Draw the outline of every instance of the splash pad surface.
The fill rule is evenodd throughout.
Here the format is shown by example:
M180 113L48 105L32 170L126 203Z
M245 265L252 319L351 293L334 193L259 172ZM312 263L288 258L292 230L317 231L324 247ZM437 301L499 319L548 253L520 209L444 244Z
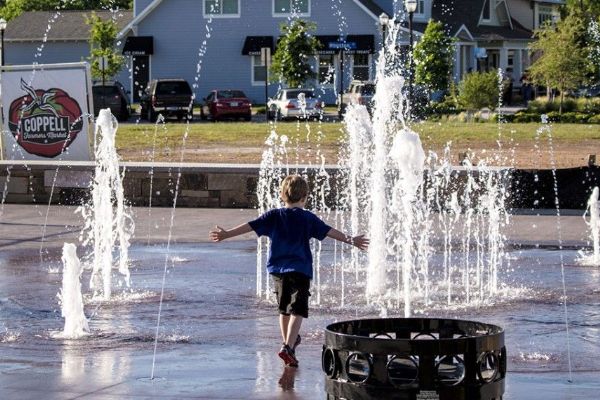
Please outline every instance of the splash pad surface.
M61 249L63 241L76 243L82 223L71 207L51 207L43 254L40 263L40 234L44 222L43 211L33 206L6 205L0 225L0 268L3 278L0 284L0 339L3 357L0 361L0 393L2 398L101 398L241 398L258 399L281 398L311 399L324 397L324 379L320 358L326 325L340 320L379 317L372 310L340 309L332 305L314 308L302 328L303 342L297 353L301 364L297 371L284 368L276 354L281 343L273 304L255 297L256 242L251 234L223 244L206 243L207 230L216 223L234 225L257 215L255 210L177 210L170 253L154 380L150 381L153 345L170 209L134 209L138 229L131 250L131 288L118 287L118 278L110 301L92 300L88 287L89 270L83 274L82 284L91 333L80 340L66 340L53 337L63 326L57 296L62 281ZM562 311L559 251L553 250L556 220L554 216L513 216L508 239L512 243L541 244L541 248L510 249L511 271L503 271L501 281L522 291L485 307L464 309L457 307L426 311L428 317L461 318L495 324L505 328L508 362L505 399L593 399L600 388L596 378L600 367L598 358L600 273L597 268L576 266L577 249L586 245L586 227L580 214L562 217L563 236L569 249L563 250L566 271L571 351L573 364L573 383L568 383L564 315ZM332 242L324 242L324 260L333 257ZM402 311L388 310L388 316L402 316Z

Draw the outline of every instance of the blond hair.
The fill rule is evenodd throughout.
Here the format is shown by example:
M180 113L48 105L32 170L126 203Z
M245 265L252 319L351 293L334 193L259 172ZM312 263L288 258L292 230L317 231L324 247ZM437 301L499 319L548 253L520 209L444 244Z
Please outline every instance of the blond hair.
M309 189L308 184L305 179L300 176L296 175L289 175L282 181L281 188L281 197L285 203L295 203L307 197Z

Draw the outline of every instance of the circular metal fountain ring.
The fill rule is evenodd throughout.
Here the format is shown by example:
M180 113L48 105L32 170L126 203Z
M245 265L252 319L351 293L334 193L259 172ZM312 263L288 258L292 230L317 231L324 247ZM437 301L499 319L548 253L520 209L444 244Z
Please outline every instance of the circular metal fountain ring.
M499 326L463 320L415 318L387 318L344 321L332 324L326 328L322 359L322 368L326 375L326 390L328 399L398 399L411 400L430 399L453 400L501 400L504 392L504 381L506 374L506 349L504 345L504 330Z

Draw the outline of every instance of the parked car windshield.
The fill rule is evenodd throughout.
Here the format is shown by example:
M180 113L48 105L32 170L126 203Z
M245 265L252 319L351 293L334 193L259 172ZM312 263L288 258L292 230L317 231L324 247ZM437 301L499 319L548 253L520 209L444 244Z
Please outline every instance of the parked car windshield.
M157 87L156 94L160 95L177 94L191 94L191 90L189 86L186 82L160 82Z
M296 91L288 91L287 96L288 99L297 99L299 94L302 93L304 93L305 97L308 98L312 98L313 96L313 91L311 90L300 90Z
M371 96L375 94L375 85L373 84L368 84L363 86L362 93L364 95Z
M245 98L246 96L243 91L235 90L226 90L222 91L219 91L217 95L218 100L219 99L240 98Z

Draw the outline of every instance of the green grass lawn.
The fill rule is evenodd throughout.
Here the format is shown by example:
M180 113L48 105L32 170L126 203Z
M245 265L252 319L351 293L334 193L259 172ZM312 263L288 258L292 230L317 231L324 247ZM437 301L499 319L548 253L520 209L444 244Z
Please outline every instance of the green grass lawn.
M313 122L285 122L272 125L265 123L242 123L222 122L220 123L197 123L189 124L171 123L155 125L151 124L120 124L117 136L117 147L121 150L131 150L152 147L154 139L158 148L165 146L177 146L187 132L187 148L198 146L262 147L272 128L280 135L286 135L291 138L297 138L301 141L312 141L319 134L322 146L337 146L344 135L344 127L342 123L332 122L323 123ZM467 123L455 122L422 122L413 124L413 129L418 132L425 146L441 146L450 141L455 144L494 144L499 140L506 141L511 140L518 143L535 142L536 132L542 125L533 123L525 124ZM552 136L556 141L578 143L582 141L591 141L600 140L600 126L579 124L553 124L551 128Z
M180 142L187 132L186 147L203 146L215 146L262 147L272 128L268 123L236 122L218 122L216 123L194 123L189 125L184 123L150 124L120 124L116 140L118 149L130 149L151 147L155 138L158 147L171 143ZM276 124L276 130L279 135L287 135L291 137L299 136L306 138L307 133L322 136L322 144L327 145L337 144L342 136L342 124L336 123L321 123L315 122L305 123L285 122Z

